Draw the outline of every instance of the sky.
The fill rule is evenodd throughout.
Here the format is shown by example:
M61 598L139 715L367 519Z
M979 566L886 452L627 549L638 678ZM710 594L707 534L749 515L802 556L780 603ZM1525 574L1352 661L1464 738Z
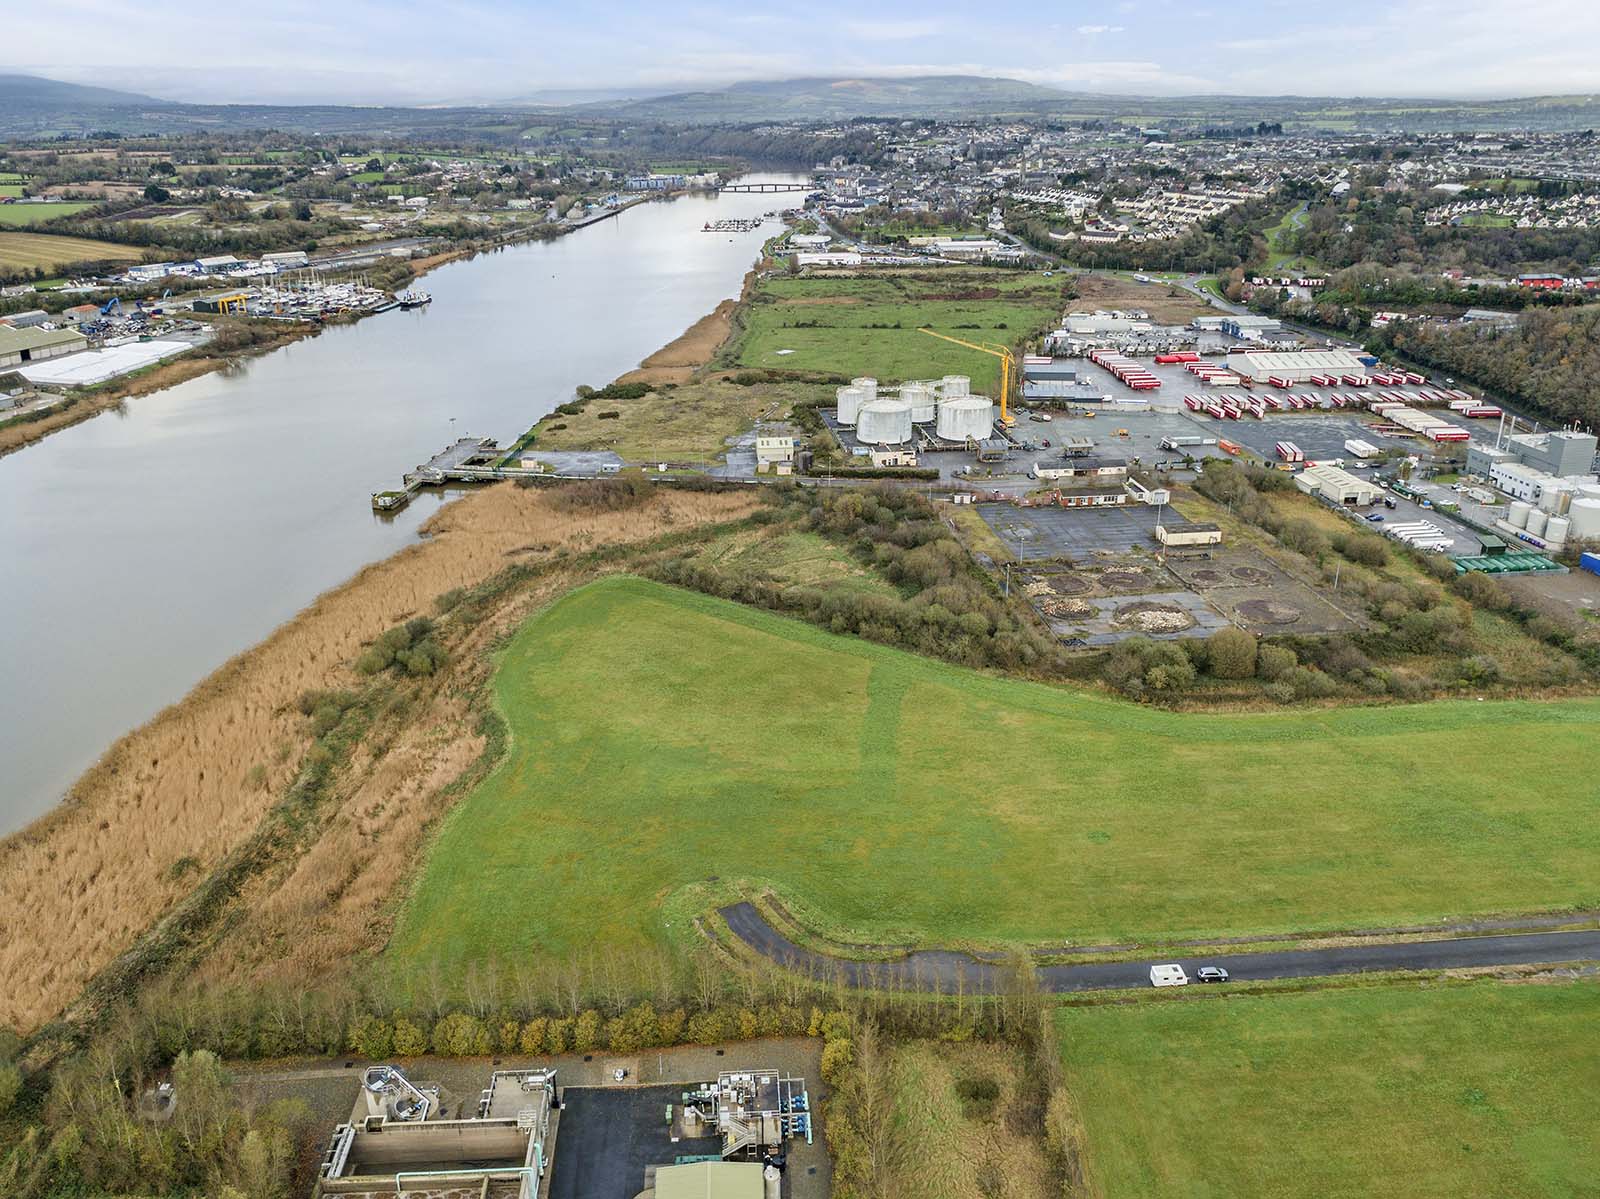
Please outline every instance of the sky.
M1600 91L1600 0L1147 0L919 1L808 0L780 5L751 0L649 3L638 0L277 0L256 4L196 4L189 0L52 0L42 5L0 0L0 70L123 88L183 102L483 104L568 89L691 90L746 80L845 75L972 74L1009 77L1070 90L1141 94L1498 97Z

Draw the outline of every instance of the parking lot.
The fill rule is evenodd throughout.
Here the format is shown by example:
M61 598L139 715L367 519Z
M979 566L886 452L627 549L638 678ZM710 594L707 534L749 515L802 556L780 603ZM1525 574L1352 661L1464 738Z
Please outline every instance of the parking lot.
M1020 562L1125 553L1136 548L1154 549L1157 509L1141 504L1099 508L1019 507L1003 504L978 504L979 514L996 534L1011 548ZM1162 508L1161 518L1169 529L1189 524L1174 507Z

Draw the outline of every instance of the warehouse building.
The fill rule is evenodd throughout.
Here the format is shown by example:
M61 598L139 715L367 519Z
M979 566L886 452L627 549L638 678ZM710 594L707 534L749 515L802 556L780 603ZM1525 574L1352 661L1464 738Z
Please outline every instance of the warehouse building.
M0 325L0 368L23 365L32 362L39 362L77 352L87 347L87 339L76 330L17 329Z
M1295 384L1308 382L1313 375L1365 374L1370 368L1353 351L1332 349L1305 351L1250 351L1229 355L1228 363L1235 371L1257 383L1265 383L1273 376Z
M1254 314L1235 314L1223 318L1219 326L1224 334L1246 341L1258 341L1270 334L1282 332L1282 324L1278 319Z
M8 326L19 329L40 327L50 321L49 313L42 309L33 309L4 316L0 316L0 325Z
M1296 474L1294 481L1297 487L1305 493L1319 496L1331 502L1349 505L1364 506L1377 502L1382 489L1369 480L1360 478L1336 467L1319 464L1310 466Z

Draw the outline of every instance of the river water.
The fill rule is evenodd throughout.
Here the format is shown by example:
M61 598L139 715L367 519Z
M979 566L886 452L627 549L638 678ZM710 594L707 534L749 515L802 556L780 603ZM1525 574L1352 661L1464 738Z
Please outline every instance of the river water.
M459 435L488 435L506 444L583 384L602 385L633 366L738 290L761 245L779 226L738 234L702 232L706 220L757 216L798 200L792 195L719 194L645 204L555 241L514 247L438 269L421 283L435 298L428 309L381 314L273 352L230 375L211 374L69 428L0 462L0 835L42 815L118 736L148 719L230 657L260 640L324 591L407 544L445 498L425 493L396 517L373 515L368 498Z

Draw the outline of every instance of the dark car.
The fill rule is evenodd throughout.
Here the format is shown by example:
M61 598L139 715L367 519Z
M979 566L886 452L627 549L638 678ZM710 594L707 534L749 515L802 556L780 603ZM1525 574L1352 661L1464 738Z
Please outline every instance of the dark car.
M1383 513L1373 513L1366 516L1365 520L1369 522L1381 522L1385 520Z
M1226 969L1218 966L1203 966L1196 971L1195 978L1199 983L1224 983L1229 981L1230 975Z

